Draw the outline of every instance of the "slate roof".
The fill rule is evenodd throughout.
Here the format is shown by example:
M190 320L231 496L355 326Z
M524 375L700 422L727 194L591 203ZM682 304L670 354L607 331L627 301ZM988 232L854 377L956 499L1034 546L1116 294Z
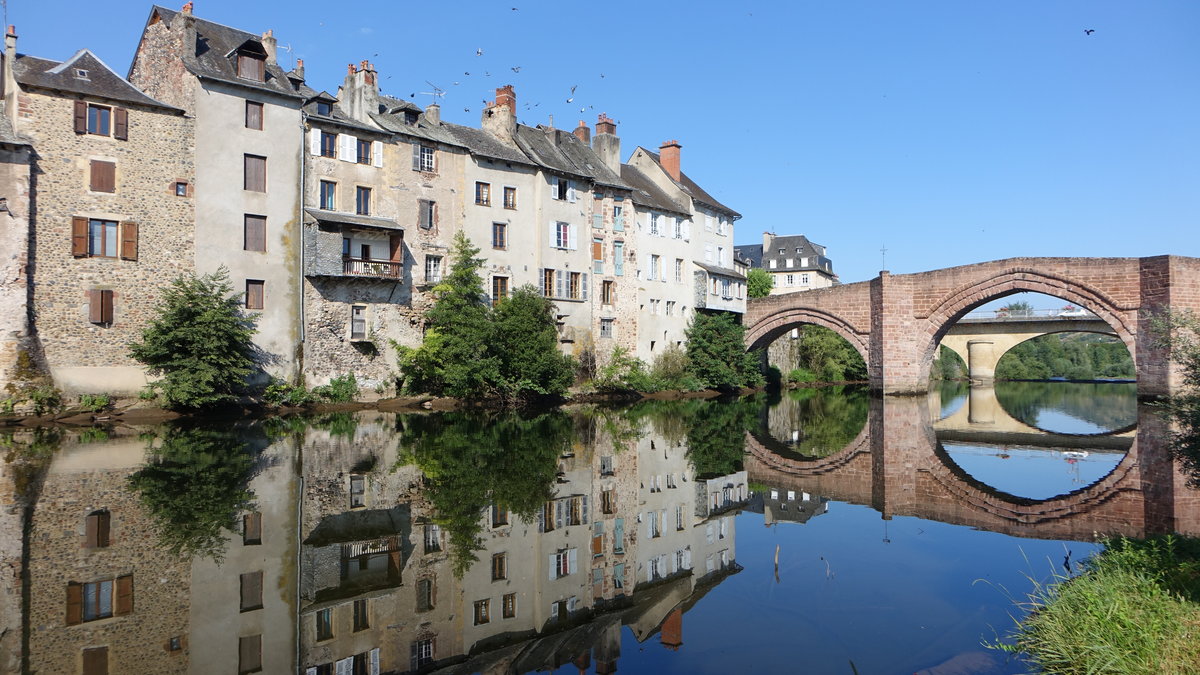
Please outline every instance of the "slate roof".
M381 97L381 107L387 110L394 110L398 112L382 112L370 115L372 119L383 128L394 133L405 135L448 145L462 147L463 143L452 133L446 128L450 125L441 122L435 123L428 121L422 111L418 117L416 122L411 124L406 121L404 112L415 112L421 109L413 104L389 97Z
M312 208L304 208L305 212L310 216L320 222L392 230L403 230L406 229L393 219L336 212Z
M746 260L751 268L762 268L762 244L755 245L747 245L735 246L734 252L736 256L740 257Z
M716 266L698 261L693 261L695 265L708 272L711 273L738 279L745 279L746 277L738 271L732 269Z
M624 189L630 189L625 183L599 159L598 155L572 133L557 129L540 126L532 127L518 124L515 139L517 146L537 164L552 171L570 175L579 175L590 178L597 184Z
M185 66L196 76L288 97L299 97L285 71L276 63L264 63L265 82L238 77L236 69L236 51L249 41L262 48L260 36L224 25L187 15L188 22L184 41L185 49L181 57ZM165 22L173 26L178 25L175 20L179 12L155 5L151 11L151 22L156 13Z
M752 267L758 267L778 272L795 271L815 271L833 275L832 262L824 253L824 247L810 242L805 235L784 235L772 237L770 250L764 252L762 244L753 245L735 246L735 254L750 259ZM808 259L809 265L799 264L806 258ZM775 267L770 267L770 260L775 260ZM787 265L788 259L792 260L792 265ZM781 256L779 252L781 248L784 252Z
M134 104L177 112L182 110L153 99L120 76L89 50L85 48L78 51L68 60L61 62L25 55L18 54L14 64L14 75L18 83L24 87L37 88L71 93L118 102ZM86 71L86 77L81 77L77 71Z
M377 127L365 124L345 114L337 104L337 98L325 91L317 91L300 81L296 86L296 91L305 98L302 108L312 121L329 123L358 130L367 131L386 136L388 132ZM331 104L331 115L321 115L317 113L317 101L323 101Z
M664 192L652 180L636 167L626 164L621 164L621 177L632 189L632 200L637 206L676 213L690 218L690 214L685 206L676 203Z
M444 124L452 135L457 138L459 142L474 154L484 157L509 162L515 162L530 166L536 166L536 163L518 149L497 139L489 132L482 130L455 124Z
M684 192L688 194L696 201L704 205L726 213L735 219L740 218L741 214L724 205L705 191L681 170L680 175L680 180L674 181ZM661 166L660 154L642 148L653 161Z

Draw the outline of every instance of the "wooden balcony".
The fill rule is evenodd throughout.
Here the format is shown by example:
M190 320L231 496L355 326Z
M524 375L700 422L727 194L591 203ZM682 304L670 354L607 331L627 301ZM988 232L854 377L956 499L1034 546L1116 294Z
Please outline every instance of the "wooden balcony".
M398 279L402 277L403 272L402 263L386 260L366 259L343 256L343 271L345 275L394 278Z

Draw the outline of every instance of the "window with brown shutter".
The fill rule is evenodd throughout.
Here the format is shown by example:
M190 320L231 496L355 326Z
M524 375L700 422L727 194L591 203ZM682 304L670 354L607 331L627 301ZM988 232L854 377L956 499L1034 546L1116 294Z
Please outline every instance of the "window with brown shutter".
M115 108L113 111L114 120L113 135L117 140L128 140L128 111L123 108Z
M240 611L244 612L263 608L262 595L263 571L245 573L240 575Z
M265 281L259 280L246 280L246 309L259 310L264 309L265 287Z
M101 510L89 514L86 519L85 548L103 548L109 546L110 518L110 512Z
M243 545L260 545L262 542L262 514L259 512L254 512L243 515Z
M246 214L244 217L244 250L249 251L262 252L266 252L266 217L257 215Z
M86 102L81 100L74 101L74 131L78 134L86 134L88 130L87 120L88 112L88 107Z
M83 671L83 675L108 675L108 648L105 646L99 647L85 648L82 653Z
M104 192L111 193L115 192L115 163L106 161L96 160L90 161L90 190L96 192Z
M404 253L403 250L403 231L402 233L389 235L389 260L398 263L403 262Z
M111 325L113 322L113 290L92 289L89 293L89 321L94 324L105 325Z
M125 575L116 578L115 601L115 606L114 615L118 616L128 614L132 612L134 607L133 588L133 575Z
M264 106L262 102L246 101L245 108L245 127L249 129L259 130L263 130L263 118Z
M121 223L121 248L120 255L121 259L133 261L138 260L138 223L126 221Z
M237 76L261 82L265 80L265 59L261 56L253 54L239 53L237 63Z
M261 671L261 635L239 637L239 660L238 671L239 675Z
M86 257L89 253L89 219L84 217L72 217L72 255L76 257Z
M266 192L266 169L267 157L245 154L244 157L244 189L248 191Z
M70 582L67 586L66 593L67 597L66 604L66 625L75 625L82 622L83 608L83 585L76 582Z

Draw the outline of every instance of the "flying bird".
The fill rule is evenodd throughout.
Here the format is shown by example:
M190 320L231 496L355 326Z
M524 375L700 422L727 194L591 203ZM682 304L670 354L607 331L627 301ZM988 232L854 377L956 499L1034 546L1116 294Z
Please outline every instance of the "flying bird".
M482 48L477 48L476 53L476 55L477 57L482 55L484 51Z
M490 72L485 71L484 77L490 77Z
M470 112L470 111L469 107L464 107L464 112Z
M1093 29L1084 29L1084 31L1086 35L1090 35L1096 31Z
M567 104L568 103L572 103L574 99L574 97L569 97L571 98L566 99Z
M515 73L519 73L521 69L520 65L516 67L511 67L511 70Z
M464 75L466 76L470 76L470 73L465 71L464 70Z
M575 93L577 86L578 85L572 85L570 89L570 93L573 95Z

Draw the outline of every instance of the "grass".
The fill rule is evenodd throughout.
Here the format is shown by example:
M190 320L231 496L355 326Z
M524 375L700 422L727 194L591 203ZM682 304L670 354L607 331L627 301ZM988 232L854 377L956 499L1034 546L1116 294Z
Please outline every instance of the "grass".
M1049 584L1037 584L1025 607L1030 614L1018 624L1012 651L1023 652L1047 673L1078 674L1182 674L1200 672L1200 539L1166 536L1142 540L1120 538L1107 541L1107 548L1086 562L1080 575L1072 578L1059 575Z

